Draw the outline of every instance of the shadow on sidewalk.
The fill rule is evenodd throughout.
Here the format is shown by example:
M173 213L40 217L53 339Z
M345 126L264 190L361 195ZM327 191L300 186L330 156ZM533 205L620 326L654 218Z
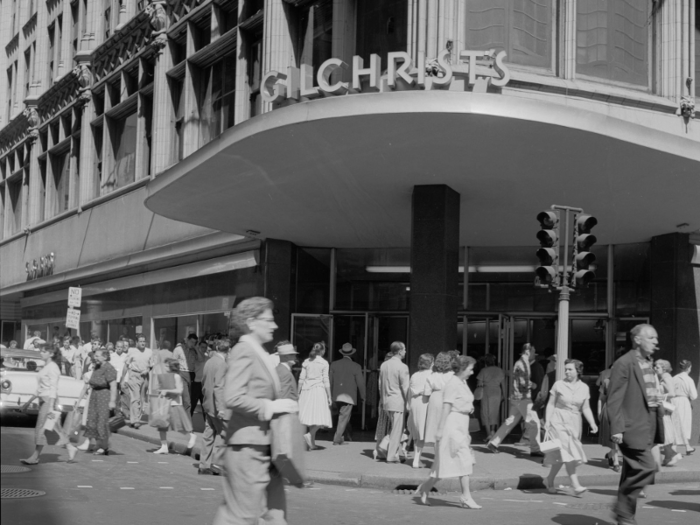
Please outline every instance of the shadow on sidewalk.
M552 518L551 522L563 525L614 525L614 523L595 516L589 516L574 514L561 514Z
M696 503L692 503L683 501L659 501L655 500L644 503L650 506L672 510L678 510L691 511L700 513L700 504Z

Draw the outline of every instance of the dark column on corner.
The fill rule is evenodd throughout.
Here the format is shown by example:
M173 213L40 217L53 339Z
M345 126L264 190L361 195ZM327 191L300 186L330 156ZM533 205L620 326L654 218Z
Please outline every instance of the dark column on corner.
M697 385L700 374L700 325L698 307L700 303L700 270L691 264L694 246L690 244L689 234L673 233L651 238L651 321L659 335L659 346L662 351L655 353L655 358L668 360L673 368L672 376L678 373L678 363L684 359L692 362L691 378ZM700 404L696 400L693 404L693 421L691 442L697 444L699 440L700 430Z
M264 288L263 295L274 302L274 317L278 328L275 332L274 341L266 346L271 350L274 344L279 341L291 338L291 314L293 310L294 290L296 268L295 264L296 246L288 241L273 239L267 239L264 243L263 249L261 254L264 280Z
M440 351L454 349L457 341L458 283L460 195L447 185L414 186L412 198L411 255L410 322L410 336L407 363L413 373L416 369L419 354L429 352L435 354Z

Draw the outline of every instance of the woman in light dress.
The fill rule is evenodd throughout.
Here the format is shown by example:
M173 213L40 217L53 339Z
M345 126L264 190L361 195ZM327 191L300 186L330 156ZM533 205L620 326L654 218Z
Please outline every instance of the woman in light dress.
M432 367L434 358L432 354L426 353L419 356L418 367L418 371L411 376L409 384L409 405L408 428L411 437L414 441L414 447L413 468L421 468L420 459L421 453L424 446L426 420L429 398L424 394L426 382L432 373Z
M445 385L452 377L454 373L451 366L451 361L452 357L448 351L438 353L434 363L433 372L427 379L425 383L424 395L429 398L426 419L424 441L424 446L431 445L435 445L436 440L435 436L442 412L442 391Z
M672 415L672 419L674 426L676 446L684 446L686 455L692 454L695 450L690 443L692 419L692 410L690 402L698 398L698 394L696 385L689 375L692 368L692 364L689 360L684 360L679 363L680 373L673 377L673 385L675 389L675 395L670 401L677 407Z
M483 388L483 395L481 399L481 421L487 434L487 441L490 441L498 428L500 407L503 396L503 385L505 378L505 373L500 367L496 366L496 358L491 354L484 355L484 363L485 367L480 371L477 377L477 386Z
M664 459L663 466L674 466L683 456L677 452L675 446L676 438L671 414L667 411L664 411L663 421L664 439L663 449L664 453ZM655 361L654 370L657 375L661 392L667 401L671 402L671 398L675 395L675 387L673 379L670 373L672 369L670 363L665 360L659 359Z
M470 446L471 440L469 429L469 416L474 410L474 397L466 382L473 372L475 360L468 356L452 356L453 375L442 390L442 412L435 436L437 441L436 456L429 478L417 488L415 495L419 496L423 505L430 505L428 496L433 486L441 479L459 477L462 491L460 502L462 507L473 509L482 508L472 498L469 485L469 478L473 471L474 456Z
M330 390L329 373L329 364L323 357L326 351L325 342L314 344L309 356L303 363L299 381L299 419L302 424L307 426L308 432L304 434L304 438L310 451L318 449L315 442L316 433L321 427L332 428L332 422L330 408L332 401Z
M170 399L169 422L168 427L159 427L158 429L162 446L153 453L158 454L169 454L169 449L166 431L171 430L185 434L189 434L188 449L192 449L196 442L196 435L193 431L192 423L189 415L183 406L183 402L182 397L185 386L183 380L180 375L180 361L176 358L165 358L163 362L164 365L174 377L175 389L159 389L159 395Z
M564 464L572 485L573 495L578 497L588 490L580 484L576 471L577 465L588 462L580 439L582 431L582 413L588 422L592 433L597 433L598 429L590 405L590 389L580 378L583 372L583 362L573 359L566 359L565 364L565 379L556 381L551 389L548 404L546 410L546 431L555 439L559 439L561 443L561 448L559 452L554 454L550 471L545 481L545 486L548 492L553 494L557 492L554 483L556 476Z

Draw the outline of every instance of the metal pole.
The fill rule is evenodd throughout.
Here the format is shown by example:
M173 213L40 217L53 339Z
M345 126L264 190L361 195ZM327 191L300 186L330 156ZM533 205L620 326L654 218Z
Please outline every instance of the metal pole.
M564 378L565 361L568 357L569 320L569 309L570 289L565 285L561 289L559 297L557 350L557 356L556 379L560 380Z

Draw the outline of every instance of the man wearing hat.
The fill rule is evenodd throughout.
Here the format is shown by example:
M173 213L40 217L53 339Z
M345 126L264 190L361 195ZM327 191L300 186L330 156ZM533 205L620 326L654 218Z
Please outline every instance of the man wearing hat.
M351 442L351 430L348 426L353 406L357 404L357 393L359 389L361 402L365 401L365 384L361 366L353 361L351 357L357 350L349 343L345 343L339 351L342 357L331 364L330 369L330 379L332 398L339 408L339 414L337 428L334 438L333 445L341 445L344 441L344 437L347 427L347 440Z
M291 370L297 359L298 353L293 345L288 341L283 341L276 345L277 354L279 359L279 364L275 367L280 380L280 399L291 399L298 402L298 390L297 383L293 375Z

